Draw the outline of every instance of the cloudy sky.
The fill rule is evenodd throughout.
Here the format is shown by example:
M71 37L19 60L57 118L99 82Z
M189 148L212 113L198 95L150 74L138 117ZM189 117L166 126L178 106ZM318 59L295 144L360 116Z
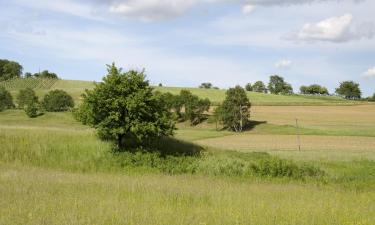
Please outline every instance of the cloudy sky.
M239 84L261 80L267 82L270 75L279 73L297 90L302 85L317 83L327 86L332 93L339 82L345 80L353 80L360 83L365 96L372 95L375 91L375 1L371 0L61 0L57 1L41 0L0 0L0 57L15 60L24 65L24 71L36 72L40 69L48 69L59 74L63 79L90 80L100 80L106 71L105 65L114 62L125 69L140 69L145 68L149 79L153 84L162 83L169 86L195 86L207 81L224 88Z

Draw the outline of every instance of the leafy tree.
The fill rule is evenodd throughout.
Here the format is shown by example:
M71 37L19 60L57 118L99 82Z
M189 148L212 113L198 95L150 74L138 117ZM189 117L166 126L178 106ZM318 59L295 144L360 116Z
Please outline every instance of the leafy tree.
M29 103L34 102L38 103L38 98L35 93L33 89L29 88L24 89L20 90L17 96L17 100L18 108L25 108L23 107L29 104Z
M328 95L328 89L317 84L313 84L309 86L301 86L300 88L300 92L301 94L305 94L318 95L316 94L323 95Z
M216 113L223 124L227 128L237 132L241 132L246 125L248 124L250 115L250 109L251 105L244 89L239 86L234 87L236 88L230 88L226 93L226 97L222 105L218 107Z
M85 122L97 129L98 135L102 138L115 141L119 149L123 149L126 145L123 141L138 146L143 146L156 139L173 134L174 124L170 119L170 112L163 102L159 95L155 95L147 80L145 80L144 71L140 72L132 70L124 72L113 64L108 66L108 75L103 78L103 82L96 84L94 90L87 90L83 95L83 102L85 118Z
M47 71L49 70L45 70L39 73L36 73L35 72L34 77L39 78L54 79L59 79L57 75L57 74Z
M257 81L257 83L256 81L252 87L252 91L257 92L263 93L267 93L267 90L265 84L261 81Z
M21 77L23 68L22 67L18 62L11 61L4 59L0 59L0 81L3 81L15 78L19 78Z
M245 86L245 90L248 91L253 91L253 87L252 87L251 83L247 83Z
M13 98L12 97L9 91L7 91L4 87L0 86L0 111L2 111L6 109L14 108Z
M293 89L292 89L291 85L285 82L283 77L276 75L274 75L270 77L270 80L268 86L269 91L273 94L289 94L293 93Z
M62 90L52 90L44 96L44 98L42 102L42 105L45 110L49 112L55 112L66 111L74 107L74 102L71 96L66 92Z
M24 75L25 78L32 78L33 76L33 74L29 72L26 72Z
M190 121L191 125L195 125L201 122L204 118L204 112L209 110L210 104L211 104L208 98L204 99L200 99L197 95L193 95L190 91L186 90L181 90L181 91L176 104L178 106L184 107L185 111L183 115L184 119Z
M33 101L28 102L25 106L24 109L26 113L27 116L31 118L34 118L40 115L38 102L33 100Z
M343 81L345 82L341 82L339 87L337 88L336 89L336 93L346 98L347 99L360 99L361 97L361 91L359 87L359 84L352 81Z
M213 87L212 83L206 82L207 83L202 83L199 87L199 88L210 89Z

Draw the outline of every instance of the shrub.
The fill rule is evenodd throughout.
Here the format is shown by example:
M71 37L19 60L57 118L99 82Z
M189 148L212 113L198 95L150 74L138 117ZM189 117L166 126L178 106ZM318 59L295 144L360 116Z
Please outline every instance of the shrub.
M4 87L0 86L0 111L2 111L6 109L13 108L14 108L13 98L12 97L9 91L7 91Z
M24 107L24 109L25 111L27 116L31 118L34 118L40 115L39 110L38 103L34 101L30 102Z
M69 94L62 90L53 90L48 93L47 93L42 102L42 105L45 110L49 112L55 112L66 111L73 107L74 107L74 102L72 98Z
M38 102L38 98L35 93L33 89L29 88L25 88L27 89L20 90L18 95L17 96L17 100L18 108L23 108L27 105L31 104L32 103L36 103Z
M253 87L252 87L251 83L247 83L245 86L245 90L248 91L253 91Z

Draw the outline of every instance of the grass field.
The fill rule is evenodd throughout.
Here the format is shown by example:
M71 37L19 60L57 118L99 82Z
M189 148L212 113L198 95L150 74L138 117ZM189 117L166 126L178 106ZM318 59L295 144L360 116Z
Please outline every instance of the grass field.
M375 104L357 104L333 97L282 96L248 93L255 106L251 108L252 128L240 134L216 129L216 124L207 122L192 127L185 123L178 124L173 148L197 147L203 152L201 157L166 158L161 159L148 155L126 153L114 154L110 143L99 140L93 129L76 122L71 113L49 113L33 119L28 118L22 110L7 110L0 113L0 224L202 224L369 224L375 224L375 119ZM280 167L321 171L321 175L297 177L262 175L246 172L252 163L258 163L267 170L272 170L273 161ZM93 82L59 80L49 88L36 88L36 92L41 96L51 89L63 89L70 93L78 103L82 90L93 88ZM193 93L209 98L213 101L221 101L224 97L224 90L191 89ZM298 117L301 151L298 151L295 121ZM161 91L179 92L180 88L162 88ZM12 94L16 94L18 89L13 87Z
M285 106L294 105L309 105L313 106L318 105L350 105L363 104L362 102L345 100L339 97L331 96L314 96L294 95L288 96L267 94L252 92L247 92L249 99L253 105L287 105ZM0 82L0 85L7 87L15 97L19 90L26 87L30 87L36 89L37 95L41 97L50 90L55 89L62 89L68 92L73 97L76 102L80 102L81 96L85 89L92 89L94 86L94 81L58 80L52 83L48 81L47 83L52 85L41 85L45 81L41 80L37 84L33 78L31 83L29 79L22 80L16 80L12 82ZM226 90L225 90L190 88L174 87L155 87L156 90L163 92L169 92L173 94L178 94L182 89L186 89L203 98L209 98L215 106L224 100Z

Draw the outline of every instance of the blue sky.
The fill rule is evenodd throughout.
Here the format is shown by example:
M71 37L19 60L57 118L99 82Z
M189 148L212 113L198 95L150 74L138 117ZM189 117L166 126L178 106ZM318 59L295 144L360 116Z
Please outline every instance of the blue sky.
M364 96L372 95L375 91L375 1L371 0L127 0L61 0L57 1L39 0L0 0L0 57L19 61L24 67L24 72L34 72L45 69L58 73L63 79L90 80L100 80L106 73L105 65L114 62L125 69L146 69L148 78L153 84L162 83L168 86L196 86L203 82L211 82L216 86L225 88L238 84L242 85L259 80L266 82L271 74L280 74L298 91L299 86L317 83L327 86L332 93L340 81L353 80L360 83Z

